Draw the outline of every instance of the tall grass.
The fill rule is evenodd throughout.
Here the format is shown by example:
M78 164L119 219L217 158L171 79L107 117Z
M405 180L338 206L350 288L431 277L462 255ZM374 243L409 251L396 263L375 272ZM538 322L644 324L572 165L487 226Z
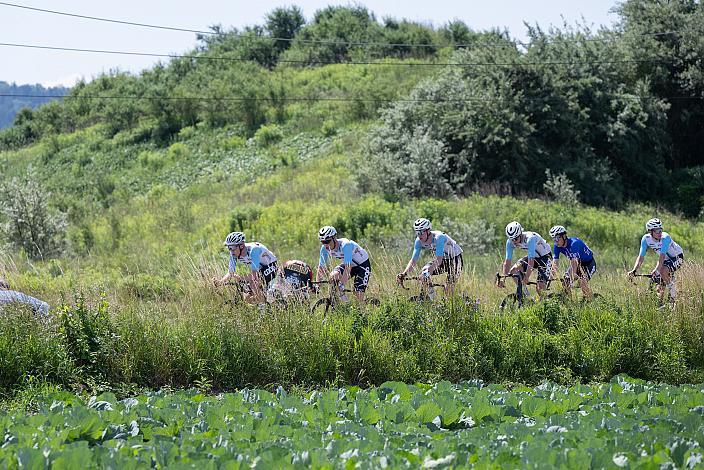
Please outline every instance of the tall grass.
M561 382L603 380L621 372L644 379L678 383L704 380L704 350L701 339L704 328L704 269L694 263L681 273L681 300L674 310L660 310L646 286L630 286L620 273L604 271L594 280L594 287L606 300L585 305L544 302L516 312L502 312L495 306L506 292L492 287L490 268L474 265L474 277L464 276L459 289L480 302L467 304L455 297L433 305L409 304L406 293L393 286L391 266L376 265L371 294L384 299L380 308L345 305L324 318L305 307L262 311L256 308L225 304L226 294L209 286L207 276L216 266L206 266L201 273L190 271L200 264L194 260L173 280L178 292L165 292L157 279L140 291L124 286L107 297L94 290L64 303L54 320L43 324L22 310L0 316L0 383L5 391L23 387L29 377L41 377L48 382L65 386L122 388L206 385L218 390L251 386L343 384L378 384L391 379L406 382L480 378L490 382L503 381L535 383L547 378Z
M44 324L20 309L0 315L0 387L7 392L38 380L62 386L99 387L147 387L205 385L220 389L256 385L377 384L386 380L419 381L478 378L490 381L599 380L623 372L635 377L679 383L704 379L704 270L699 263L704 255L704 226L649 207L635 206L622 212L549 203L542 200L476 196L455 200L426 199L392 202L375 195L360 195L351 173L361 134L353 129L330 139L314 159L286 166L253 182L242 175L192 184L181 190L158 184L145 195L128 198L116 197L109 207L84 219L84 229L91 233L91 243L74 257L33 264L18 253L0 257L0 271L18 288L50 302L55 318ZM243 229L251 239L263 242L282 259L300 258L316 264L319 247L315 232L324 224L335 224L342 235L353 237L369 248L374 266L370 294L384 300L378 309L347 305L324 319L303 308L264 312L244 306L230 307L208 281L225 270L228 262L221 245L223 236L232 229ZM584 238L595 251L599 269L592 285L606 300L585 306L542 303L518 312L500 312L495 305L510 291L493 288L493 275L503 258L504 224L517 218L526 228L546 235L551 224L562 223L572 234ZM479 307L452 300L434 305L415 305L393 280L410 255L412 236L409 223L419 215L431 218L437 228L451 227L450 235L464 239L466 268L458 289L478 302ZM684 247L689 264L679 273L680 302L674 311L660 311L646 285L631 286L622 276L637 254L643 221L656 214L665 220L668 232Z

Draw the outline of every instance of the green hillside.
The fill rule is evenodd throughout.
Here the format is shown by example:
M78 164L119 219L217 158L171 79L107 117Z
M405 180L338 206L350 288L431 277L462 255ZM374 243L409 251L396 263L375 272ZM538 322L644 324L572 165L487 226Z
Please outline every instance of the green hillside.
M704 240L701 133L697 131L704 109L700 72L702 5L681 3L638 8L645 2L629 1L620 6L621 22L616 30L590 31L582 26L544 31L531 28L529 45L519 45L500 32L473 32L459 21L437 28L396 20L377 21L364 7L328 7L308 23L298 21L295 8L275 10L263 26L202 37L191 54L136 75L116 73L73 88L68 99L23 114L10 129L0 132L1 274L18 288L50 302L58 319L45 323L18 311L0 318L1 386L11 394L33 377L63 387L112 388L128 392L143 387L210 385L218 389L257 385L379 384L387 380L422 381L476 377L491 381L602 380L619 373L676 383L701 379L704 373L702 271ZM264 314L255 309L224 307L223 291L213 288L210 279L228 269L222 239L235 229L271 248L280 259L299 258L315 264L320 246L315 232L326 223L369 248L374 266L371 293L383 301L373 312L352 304L328 320L310 315L308 308ZM495 307L506 292L493 288L494 275L503 258L504 226L513 219L544 235L557 222L587 241L596 253L600 270L592 285L607 301L589 306L543 304L504 316ZM410 256L413 218L426 216L465 247L467 268L459 287L477 302L470 305L448 302L430 307L410 304L392 280ZM689 265L681 271L681 304L664 316L645 286L631 286L622 276L635 259L645 220L657 215L685 251ZM646 32L673 28L681 32L674 37L648 36ZM676 68L661 64L675 53Z

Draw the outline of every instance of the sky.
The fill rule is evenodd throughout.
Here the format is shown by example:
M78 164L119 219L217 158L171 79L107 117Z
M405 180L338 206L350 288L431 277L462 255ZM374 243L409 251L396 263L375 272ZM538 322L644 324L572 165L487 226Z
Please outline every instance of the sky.
M547 28L551 25L560 26L565 22L572 24L579 22L593 27L610 26L617 21L617 16L610 11L617 5L617 0L491 0L372 0L356 3L365 5L379 20L385 17L403 18L440 26L454 19L462 20L475 31L497 27L508 30L512 38L525 39L525 22ZM194 2L155 0L96 1L92 0L8 0L9 3L76 14L205 31L209 25L220 24L227 28L263 24L265 15L276 7L295 5L300 7L307 19L311 19L315 11L329 5L347 5L349 1L313 0L282 1L272 0L243 1L201 0ZM113 24L21 9L0 4L0 43L9 43L61 47L111 50L165 54L178 54L188 52L196 45L195 33L169 31ZM75 52L50 51L0 46L0 81L21 84L41 84L45 86L72 85L79 78L90 79L114 69L136 73L153 65L159 59L139 57Z

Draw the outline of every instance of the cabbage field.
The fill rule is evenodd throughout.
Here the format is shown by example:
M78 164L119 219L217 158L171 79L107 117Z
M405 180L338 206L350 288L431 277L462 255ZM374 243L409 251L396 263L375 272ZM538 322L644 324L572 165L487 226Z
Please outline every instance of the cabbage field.
M184 391L175 393L159 392L118 400L110 392L84 401L69 392L49 396L36 415L0 413L3 443L0 449L1 468L86 468L93 465L105 468L165 467L174 468L296 468L477 467L529 468L551 466L571 469L617 467L642 468L702 468L704 432L704 384L679 386L659 385L619 375L606 384L561 386L548 381L534 388L485 385L480 380L453 385L446 381L431 385L388 382L370 390L351 387L313 391L309 394L287 394L281 387L274 393L250 389L214 396Z

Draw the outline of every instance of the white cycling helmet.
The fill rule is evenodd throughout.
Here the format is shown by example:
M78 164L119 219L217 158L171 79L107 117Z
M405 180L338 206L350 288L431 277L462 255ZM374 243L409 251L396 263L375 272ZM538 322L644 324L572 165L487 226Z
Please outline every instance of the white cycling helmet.
M231 232L226 238L224 244L226 246L234 246L239 245L245 243L246 238L244 233L240 232Z
M432 224L431 223L428 219L424 218L419 218L414 221L413 226L414 231L419 232L431 229L432 228Z
M523 229L520 223L516 221L513 221L506 226L505 232L508 238L513 240L521 236L523 232Z
M556 225L551 228L549 232L550 237L554 239L560 235L568 233L567 232L565 227L560 225Z
M331 226L324 226L319 230L318 235L320 241L328 240L337 234L337 232L335 228Z
M653 219L648 220L645 225L647 231L650 231L656 229L663 229L663 225L660 219L656 218L651 218Z

